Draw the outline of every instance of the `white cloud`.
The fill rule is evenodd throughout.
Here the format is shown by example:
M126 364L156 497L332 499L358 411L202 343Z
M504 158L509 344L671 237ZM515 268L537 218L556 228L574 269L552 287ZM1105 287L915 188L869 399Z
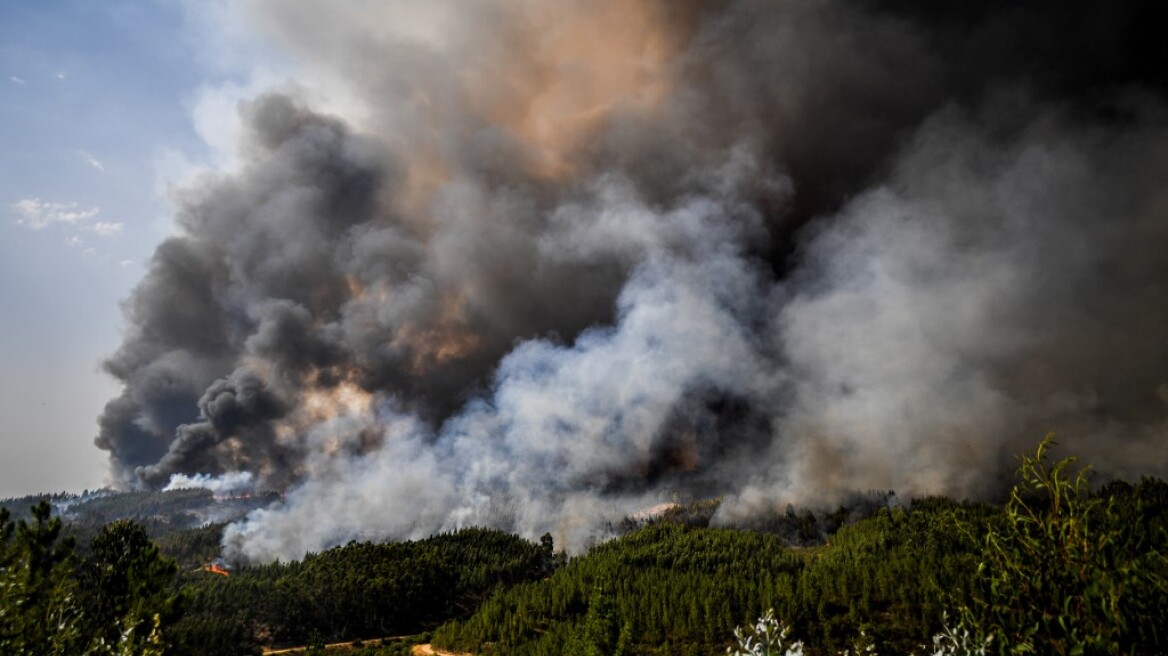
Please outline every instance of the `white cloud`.
M63 80L67 78L67 73L63 71L60 71L55 74L56 79Z
M124 224L120 222L98 222L94 223L90 230L102 237L109 237L121 233L124 226Z
M31 229L38 230L55 223L72 224L92 218L100 212L100 208L79 209L76 202L67 203L49 202L36 198L20 200L11 206L20 216L17 220L17 224L27 226Z
M90 247L85 249L82 253L84 255L93 255L97 252L95 251L97 250L92 247Z
M130 259L126 259L119 262L120 266L124 268L128 268L134 265L135 261Z
M66 244L70 246L77 247L83 246L86 242L78 236L74 235L66 239Z
M26 84L26 80L17 76L10 76L10 80L15 83L23 85Z
M86 151L79 149L78 154L88 165L97 170L104 173L106 170L103 163L94 156Z

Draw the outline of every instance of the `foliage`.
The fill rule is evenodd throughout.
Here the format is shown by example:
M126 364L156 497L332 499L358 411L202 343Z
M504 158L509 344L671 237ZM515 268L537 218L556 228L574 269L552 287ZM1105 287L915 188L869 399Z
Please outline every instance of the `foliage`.
M71 574L72 543L60 541L61 523L59 519L50 519L51 506L43 501L30 508L32 521L21 520L13 524L7 509L0 509L0 625L0 653L16 655L51 655L81 653L84 641L77 626L78 613Z
M0 506L8 511L8 519L12 521L33 519L32 509L43 503L47 503L51 506L64 505L75 503L90 493L87 491L81 495L64 492L29 495L22 497L12 497L0 499Z
M54 515L62 519L62 536L74 538L79 557L87 555L89 545L105 525L127 519L142 527L150 538L156 540L164 554L178 561L181 567L191 568L202 564L219 554L222 526L254 509L266 506L280 498L278 494L269 492L242 495L234 497L216 497L211 491L203 489L180 489L167 491L135 491L117 492L109 490L87 491L81 494L58 493L36 495L0 500L0 505L9 509L13 520L31 519L31 508L41 502L50 502Z
M1016 484L1001 516L987 528L980 582L964 619L994 640L999 653L1026 654L1127 654L1164 653L1168 643L1164 620L1168 615L1168 535L1164 530L1168 496L1162 482L1144 481L1138 488L1113 487L1100 496L1091 494L1087 467L1075 470L1073 457L1049 464L1049 449L1055 444L1049 435L1032 454L1023 456Z
M768 610L752 627L739 627L734 630L736 643L725 651L731 656L804 656L804 642L790 639L791 628L784 622L775 618L772 610ZM941 632L932 637L933 647L926 652L926 656L985 656L991 639L977 640L969 631L960 626L953 628L946 624ZM869 656L878 656L876 644L862 632L852 648L837 652L838 656L862 655Z
M196 528L174 531L168 531L155 536L153 540L162 554L176 562L180 568L187 570L201 569L205 565L219 557L222 551L222 537L226 523L212 523Z
M982 637L974 634L967 628L959 624L957 627L951 627L946 623L942 631L933 637L931 650L926 652L928 656L987 656L993 641L992 636Z
M7 510L0 508L0 653L12 656L160 656L165 652L164 619L152 606L173 577L173 566L161 559L149 543L136 540L140 530L132 525L112 526L105 545L99 545L92 558L77 564L71 540L61 538L61 519L51 517L51 507L46 500L30 508L31 519L13 523ZM78 569L109 574L105 578L89 581L97 587L79 586Z
M588 609L582 621L563 650L567 656L623 656L626 652L630 638L630 631L627 622L622 629L612 598L605 590L605 586L598 584L594 589L588 605Z
M734 634L737 645L727 648L726 653L732 656L803 656L803 642L789 640L790 627L775 618L772 610L768 610L752 627L735 627Z
M953 528L954 520L975 526L993 513L992 507L933 498L919 501L910 508L887 509L839 530L825 547L790 549L778 535L657 522L572 559L549 579L498 591L469 619L444 625L435 635L436 644L452 650L504 654L557 654L579 635L600 601L611 603L616 612L615 624L628 633L628 654L715 654L724 652L727 637L737 624L769 607L791 619L794 628L807 636L811 652L854 648L851 638L864 630L882 642L904 652L929 640L941 622L952 591L965 591L972 583L979 546L979 540ZM605 594L597 599L597 585Z
M179 653L200 654L210 639L219 644L232 640L246 640L239 649L252 649L258 640L275 645L305 645L315 640L325 643L416 633L448 619L467 615L497 586L537 579L545 574L549 548L496 530L467 529L422 540L389 544L351 543L297 561L239 568L226 578L198 572L183 575L189 590L188 613L178 628L188 644Z
M82 608L86 631L112 644L126 631L132 632L135 639L145 639L165 621L169 624L178 614L178 596L171 588L177 569L173 561L163 558L142 527L128 520L120 520L104 526L91 543L90 554L79 570L78 600Z

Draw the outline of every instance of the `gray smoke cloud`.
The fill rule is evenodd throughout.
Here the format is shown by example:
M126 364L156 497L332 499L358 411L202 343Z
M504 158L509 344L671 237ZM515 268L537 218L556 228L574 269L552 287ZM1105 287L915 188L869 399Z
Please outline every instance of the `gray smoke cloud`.
M1055 430L1067 450L1082 456L1108 476L1134 477L1163 470L1168 390L1164 383L1168 344L1156 335L1166 319L1161 302L1168 271L1159 252L1166 233L1166 192L1150 181L1168 173L1168 131L1159 119L1145 126L1087 127L1065 116L1046 114L1005 140L989 137L985 118L944 111L922 127L886 182L858 196L841 213L813 229L805 245L803 267L788 284L793 292L776 316L775 337L783 346L794 396L776 425L775 435L796 436L796 445L780 441L765 462L778 462L735 496L745 507L726 504L726 513L746 512L784 488L786 497L806 499L829 490L894 488L911 493L937 492L984 498L1000 493L1017 454L1032 447L1037 436Z
M347 99L344 109L329 115L296 90L273 91L240 107L247 131L238 172L208 176L181 194L178 236L159 246L148 274L126 304L127 339L105 366L126 387L105 409L98 443L127 487L250 475L258 487L286 490L286 500L229 527L224 546L234 558L291 558L357 537L402 539L478 523L581 546L599 524L676 496L724 496L720 522L790 503L828 503L865 488L984 497L999 493L1017 454L1050 430L1108 475L1165 474L1168 248L1168 124L1164 115L1163 53L1142 3L1087 3L1073 9L1049 3L749 2L635 2L327 3L251 2L256 21Z

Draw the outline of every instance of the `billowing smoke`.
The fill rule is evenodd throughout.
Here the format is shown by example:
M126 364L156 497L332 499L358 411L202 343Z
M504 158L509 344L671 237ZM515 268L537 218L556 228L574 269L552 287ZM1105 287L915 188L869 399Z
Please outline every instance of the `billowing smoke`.
M248 472L230 472L218 477L214 477L203 474L188 475L184 474L175 474L163 491L187 489L205 489L211 491L217 496L224 496L239 493L250 492L253 486L252 475Z
M238 558L290 558L356 537L414 537L464 525L486 524L581 545L601 518L620 517L674 496L725 496L721 520L793 502L829 502L857 489L992 497L1022 452L1049 430L1107 475L1168 474L1168 186L1168 120L1163 99L1168 62L1149 3L647 0L409 3L253 0L254 18L345 101L340 112L317 110L302 87L275 90L240 106L247 129L240 170L203 179L180 196L179 235L162 244L127 307L126 343L105 365L125 388L104 410L99 439L123 485L148 487L245 475L259 488L287 490L286 501L228 528L227 547Z

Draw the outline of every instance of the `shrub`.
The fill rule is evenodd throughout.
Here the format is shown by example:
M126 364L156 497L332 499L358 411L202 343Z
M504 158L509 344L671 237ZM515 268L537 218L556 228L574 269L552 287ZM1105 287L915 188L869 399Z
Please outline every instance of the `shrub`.
M1161 625L1168 612L1168 561L1161 550L1166 540L1161 529L1158 535L1148 535L1147 528L1124 520L1134 509L1123 505L1143 503L1137 495L1092 496L1086 467L1074 469L1075 459L1068 458L1049 464L1049 451L1055 441L1048 435L1032 454L1023 455L1015 487L999 521L991 523L986 534L978 585L962 619L974 630L993 639L996 651L1003 654L1130 654L1163 653L1165 647Z

